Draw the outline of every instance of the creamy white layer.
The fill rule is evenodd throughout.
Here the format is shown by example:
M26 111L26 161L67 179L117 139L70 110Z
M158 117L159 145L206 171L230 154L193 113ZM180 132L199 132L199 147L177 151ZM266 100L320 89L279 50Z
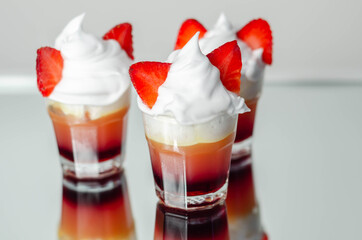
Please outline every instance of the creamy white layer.
M143 112L143 119L146 136L150 139L165 144L175 146L188 146L203 143L208 143L220 141L231 134L236 130L237 115L232 116L226 115L220 116L211 120L211 121L204 123L189 125L180 125L174 118L162 116L154 117Z
M73 118L77 119L81 122L85 120L95 120L117 111L124 108L129 108L130 104L130 96L131 92L129 86L124 93L117 100L112 103L107 105L101 106L92 105L78 104L66 104L56 101L54 101L48 98L46 102L49 108L56 110L59 114L63 114Z

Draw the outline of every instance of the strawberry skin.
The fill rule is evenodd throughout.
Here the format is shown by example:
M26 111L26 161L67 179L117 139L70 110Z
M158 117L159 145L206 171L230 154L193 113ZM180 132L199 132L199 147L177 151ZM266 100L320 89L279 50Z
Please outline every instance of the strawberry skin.
M120 45L123 50L127 53L128 57L134 60L133 52L132 31L132 25L128 23L124 23L117 25L106 33L103 37L104 40L112 39L117 41Z
M199 39L202 38L207 31L205 27L195 19L187 19L187 20L183 22L179 31L177 39L175 46L175 50L183 48L186 43L198 32L200 32Z
M268 237L266 233L263 233L262 240L268 240Z
M219 69L220 73L220 78L223 84L226 89L239 95L240 92L242 60L241 59L241 52L236 40L228 42L211 52L207 56L212 64Z
M133 84L138 94L142 100L149 108L153 107L157 99L158 95L158 89L165 81L167 77L169 69L170 69L171 63L151 62L139 62L132 65L129 70L130 77Z
M44 97L48 97L52 92L56 85L58 84L62 77L62 73L63 67L64 62L62 57L60 51L50 47L43 47L37 50L36 68L37 76L37 85L39 90Z
M272 63L272 49L273 41L272 32L268 23L268 22L262 19L253 20L246 25L238 32L237 31L237 36L249 46L253 49L264 48L262 59L266 64L271 65Z

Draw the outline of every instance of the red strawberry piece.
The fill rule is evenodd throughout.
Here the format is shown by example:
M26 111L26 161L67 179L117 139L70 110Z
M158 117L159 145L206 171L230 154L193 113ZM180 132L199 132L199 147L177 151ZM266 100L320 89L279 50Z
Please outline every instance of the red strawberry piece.
M134 57L133 54L132 29L132 25L128 23L123 23L118 25L117 25L105 34L103 37L104 40L112 39L117 41L120 45L121 47L133 61Z
M256 19L258 20L253 20L243 27L237 34L238 37L247 44L253 49L263 48L264 49L262 58L265 63L271 65L272 63L272 49L273 41L272 32L268 23L268 22L262 19Z
M167 77L169 69L170 69L171 63L151 62L139 62L132 65L129 70L130 77L133 84L138 94L144 103L150 108L152 108L156 101L158 96L158 89L165 81Z
M242 62L241 57L241 52L236 40L228 42L211 52L207 56L212 64L219 69L220 73L220 78L223 84L226 89L239 95L240 89L241 79L240 81L241 75Z
M195 19L188 19L182 24L178 34L177 41L176 40L175 50L183 48L190 39L198 32L200 32L199 39L202 38L207 31L205 27Z
M52 92L56 85L58 84L62 77L63 64L64 62L62 57L60 51L50 47L43 47L37 50L36 68L37 74L37 82L38 88L44 97L48 97Z
M268 240L268 237L266 233L263 233L262 240Z

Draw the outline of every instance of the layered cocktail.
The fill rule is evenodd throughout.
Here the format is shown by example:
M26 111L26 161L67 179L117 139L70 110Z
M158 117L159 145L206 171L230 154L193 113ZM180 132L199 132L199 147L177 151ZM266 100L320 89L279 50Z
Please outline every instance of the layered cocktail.
M139 95L138 104L143 113L143 120L150 153L157 195L167 206L183 209L197 209L211 206L224 199L226 195L232 145L234 141L238 114L248 111L243 99L238 95L240 88L240 72L242 64L240 50L235 41L227 43L206 56L200 52L197 33L181 50L173 52L170 56L167 63L149 62L142 62L134 64L130 68L131 79Z
M261 92L263 84L265 66L272 64L272 34L268 22L262 19L253 20L240 29L235 29L222 13L217 22L213 28L208 30L200 23L194 19L189 19L184 22L180 28L175 49L181 49L194 33L200 32L200 47L203 53L207 54L226 42L236 40L241 50L242 55L243 67L241 73L241 87L238 94L245 99L247 105L251 111L245 114L239 115L238 124L235 142L232 153L232 159L236 159L251 154L251 145L257 105Z
M185 126L181 125L174 119L166 117L154 117L144 113L144 120L145 130L149 148L151 160L157 195L168 205L176 207L189 208L201 207L212 204L225 197L227 186L227 182L231 156L231 149L235 136L236 116L221 116L209 122L201 124L189 125Z
M63 170L66 175L74 175L81 178L89 178L106 176L118 171L122 164L124 157L124 146L126 137L127 123L127 115L129 107L129 99L130 89L128 88L121 98L116 101L113 105L107 106L69 105L65 108L71 113L64 113L64 104L60 104L51 100L47 101L49 115L52 120ZM107 111L99 116L92 116L92 113L101 113L107 107L112 110ZM80 115L73 115L79 110Z
M44 47L37 50L37 80L39 90L46 99L48 111L53 123L64 174L71 175L81 178L96 178L103 177L118 171L122 164L126 131L127 115L129 107L130 84L128 69L133 59L132 50L132 26L128 23L119 24L113 28L101 38L88 34L82 30L84 14L70 21L56 40L55 48Z

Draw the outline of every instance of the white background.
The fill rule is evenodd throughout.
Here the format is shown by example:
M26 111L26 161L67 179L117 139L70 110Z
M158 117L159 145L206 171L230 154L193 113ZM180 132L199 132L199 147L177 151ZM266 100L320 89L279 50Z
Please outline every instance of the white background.
M12 1L1 0L0 11L0 20L1 40L0 49L0 73L34 73L35 65L36 49L42 46L53 44L56 37L68 21L82 12L87 12L84 25L85 30L101 36L112 27L119 23L129 21L134 27L134 45L136 60L164 60L173 48L179 27L186 18L197 18L208 28L212 27L216 21L222 10L235 26L242 26L253 18L263 17L270 22L274 35L274 63L267 73L267 79L287 80L305 78L334 78L345 77L362 79L362 0L305 0L301 1L291 0L185 0L181 1L163 0L134 0L130 1L114 0L97 1L83 0L40 0L28 1L24 0Z

